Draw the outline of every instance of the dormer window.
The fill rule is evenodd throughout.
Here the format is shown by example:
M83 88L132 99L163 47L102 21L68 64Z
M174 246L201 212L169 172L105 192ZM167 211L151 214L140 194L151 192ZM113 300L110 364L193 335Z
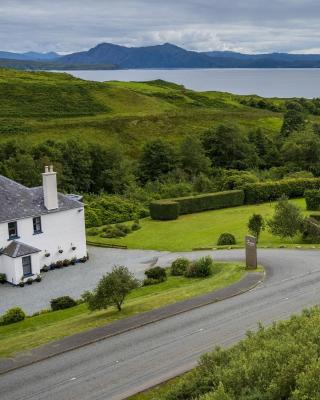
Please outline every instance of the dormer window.
M33 220L33 233L36 234L42 233L41 221L41 217L34 217Z
M15 221L13 222L8 223L8 226L9 240L12 240L18 238L17 222Z

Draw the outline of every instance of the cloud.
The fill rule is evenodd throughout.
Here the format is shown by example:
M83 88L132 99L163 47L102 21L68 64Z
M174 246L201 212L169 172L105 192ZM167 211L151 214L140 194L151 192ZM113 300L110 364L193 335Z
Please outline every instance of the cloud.
M300 52L319 51L320 2L316 0L270 0L266 2L259 0L130 0L0 0L0 36L1 50L14 51L48 51L69 52L85 50L102 42L111 42L131 46L149 45L170 42L192 50L202 51L207 50L235 50L249 53L277 51Z

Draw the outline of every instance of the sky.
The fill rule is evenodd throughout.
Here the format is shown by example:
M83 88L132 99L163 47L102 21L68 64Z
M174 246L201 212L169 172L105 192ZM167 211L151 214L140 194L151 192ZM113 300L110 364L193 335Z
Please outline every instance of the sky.
M188 49L197 51L228 50L246 53L281 52L302 53L320 53L320 0L103 0L0 0L0 50L21 52L30 51L69 53L88 49L102 42L108 42L128 46L141 46L159 44L169 42Z

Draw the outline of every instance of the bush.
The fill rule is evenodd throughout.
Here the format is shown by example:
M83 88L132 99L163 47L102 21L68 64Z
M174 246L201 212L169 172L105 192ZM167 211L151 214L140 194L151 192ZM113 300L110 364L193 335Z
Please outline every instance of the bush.
M213 260L210 256L206 256L199 259L189 264L189 265L186 270L185 275L186 277L191 278L196 278L194 277L202 278L210 276L212 273Z
M117 224L116 223L115 228L122 231L123 233L128 234L131 232L131 228L128 226L124 224Z
M26 316L23 310L19 307L15 307L6 311L6 312L0 319L0 325L7 325L22 321L23 320L24 320Z
M139 223L140 222L134 222L131 227L132 232L133 231L136 231L140 229L141 229L141 227Z
M318 211L320 210L320 190L306 190L304 194L306 202L307 210Z
M143 286L146 286L158 284L164 281L162 280L150 278L147 278L143 280Z
M194 196L183 197L172 199L155 201L150 204L150 214L153 219L164 220L177 219L179 215L195 213L203 211L238 206L243 204L244 200L244 192L241 190L233 190L229 191L205 194Z
M69 308L73 307L77 305L76 301L69 296L63 296L61 297L55 298L50 301L50 303L52 311L55 311Z
M99 231L101 230L95 227L93 227L88 229L87 230L87 234L90 236L95 236L99 235L101 231Z
M4 284L7 280L6 274L2 273L0 273L0 284Z
M317 220L314 219L310 217L311 218L305 218L303 222L303 227L302 238L304 242L311 243L320 243L320 226Z
M234 245L236 244L236 240L234 236L235 235L233 235L229 233L222 233L219 238L217 244L217 245L221 246L230 245Z
M157 220L176 220L179 216L179 205L176 201L168 200L158 200L160 201L155 201L151 202L150 207L150 215L152 219Z
M259 214L253 214L250 218L247 225L250 233L251 234L256 237L257 242L258 242L261 231L264 230L265 226L264 220L262 216Z
M167 279L166 270L163 268L158 266L149 269L145 271L145 275L149 278L157 280L160 282L164 281Z
M185 274L188 267L190 263L188 259L184 258L179 258L172 262L171 267L171 274L174 276L180 276Z
M301 178L299 179L288 179L282 180L275 182L272 181L268 182L264 182L249 184L245 185L244 189L245 195L245 204L252 204L265 202L279 199L282 195L286 195L289 198L302 197L307 189L320 189L320 178Z

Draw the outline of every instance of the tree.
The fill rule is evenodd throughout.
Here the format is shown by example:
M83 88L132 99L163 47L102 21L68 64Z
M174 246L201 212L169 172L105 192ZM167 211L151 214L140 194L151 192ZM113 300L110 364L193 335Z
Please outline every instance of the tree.
M110 273L105 274L101 279L93 292L86 292L83 294L83 298L88 304L89 310L105 309L113 305L120 311L122 310L122 305L126 297L131 291L139 286L139 282L129 270L127 267L121 266L115 266Z
M206 155L203 147L199 139L191 136L187 136L182 142L180 148L180 156L181 166L184 171L190 176L196 176L200 173L209 174L210 172L211 161Z
M160 139L156 139L148 142L143 146L142 153L139 162L138 172L141 180L144 184L145 183L151 180L152 181L159 179L161 176L165 175L171 171L177 166L176 157L171 145L165 142Z
M302 229L303 221L303 217L300 208L293 204L289 202L287 196L282 196L275 207L275 212L273 217L267 222L270 232L274 235L279 236L283 238L288 237L293 237Z
M250 234L254 235L256 237L257 241L258 242L261 231L264 230L265 226L264 220L262 216L259 214L253 214L250 218L248 222L248 227Z
M284 115L283 124L281 128L281 136L288 137L292 133L296 131L300 131L305 128L306 118L305 113L302 106L297 102L292 102L287 103L287 110Z
M256 166L258 161L254 149L255 151L254 145L250 144L246 136L241 133L238 128L232 126L220 125L216 128L210 129L203 134L202 141L206 154L210 159L212 163L212 166L216 167L240 169L247 169Z

